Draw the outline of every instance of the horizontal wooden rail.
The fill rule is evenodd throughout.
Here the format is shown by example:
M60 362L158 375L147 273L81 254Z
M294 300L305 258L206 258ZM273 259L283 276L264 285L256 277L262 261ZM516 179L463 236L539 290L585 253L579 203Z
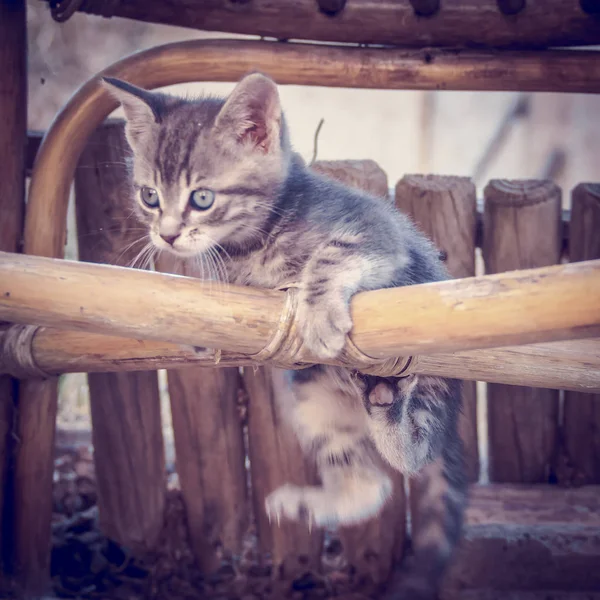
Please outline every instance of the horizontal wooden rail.
M558 0L530 1L520 10L506 10L505 4L494 0L449 0L441 3L437 12L419 10L419 0L352 0L348 2L329 2L309 0L255 0L251 2L226 0L173 0L166 2L159 0L132 0L108 3L104 0L65 1L51 3L54 17L62 21L78 10L94 14L123 17L150 22L224 32L269 36L281 39L308 39L326 41L387 44L405 46L451 46L532 47L600 44L600 25L594 15L586 14L579 0Z
M251 355L262 351L278 332L286 301L285 292L236 286L220 286L195 279L115 267L4 253L0 253L0 320L192 345ZM379 290L357 294L352 303L354 328L351 337L356 346L365 354L376 359L593 337L600 335L600 260L408 287ZM309 355L300 355L303 362L313 362Z
M453 354L422 355L412 362L406 372L474 380L596 393L600 391L600 339L592 339L458 352ZM152 340L143 340L41 327L33 335L29 351L37 368L49 376L69 372L114 372L201 367L215 367L215 352L199 353L178 344ZM219 357L218 366L253 366L257 363L242 355L224 352ZM0 372L10 372L13 363L0 352Z

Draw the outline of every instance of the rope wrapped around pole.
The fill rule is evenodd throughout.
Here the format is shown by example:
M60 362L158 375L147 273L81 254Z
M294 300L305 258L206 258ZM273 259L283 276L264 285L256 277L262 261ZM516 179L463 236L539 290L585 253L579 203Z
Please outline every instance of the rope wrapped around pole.
M182 344L213 348L243 356L251 362L271 361L278 366L298 367L319 362L302 348L301 325L295 318L295 290L285 292L236 286L220 286L190 278L115 267L0 252L0 320ZM386 376L401 376L409 364L409 356L592 337L600 335L600 260L437 283L364 292L352 298L352 312L354 327L343 355L332 363Z

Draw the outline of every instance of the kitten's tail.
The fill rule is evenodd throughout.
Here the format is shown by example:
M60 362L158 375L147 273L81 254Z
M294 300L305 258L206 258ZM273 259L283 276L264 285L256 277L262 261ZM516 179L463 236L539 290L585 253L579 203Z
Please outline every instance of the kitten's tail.
M421 471L411 482L411 517L413 564L400 587L405 590L404 598L435 598L452 556L455 547L461 537L468 485L464 460L462 439L457 435L448 439L439 458Z

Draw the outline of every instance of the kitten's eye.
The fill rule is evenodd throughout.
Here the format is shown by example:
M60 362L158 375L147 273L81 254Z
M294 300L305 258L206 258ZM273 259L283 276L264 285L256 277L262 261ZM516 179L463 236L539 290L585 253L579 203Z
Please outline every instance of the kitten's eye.
M157 208L159 205L159 197L157 192L155 189L144 186L141 189L141 198L144 204L150 208Z
M214 202L215 198L215 194L212 190L206 189L198 189L191 192L190 197L190 204L194 209L199 210L206 210L210 208Z

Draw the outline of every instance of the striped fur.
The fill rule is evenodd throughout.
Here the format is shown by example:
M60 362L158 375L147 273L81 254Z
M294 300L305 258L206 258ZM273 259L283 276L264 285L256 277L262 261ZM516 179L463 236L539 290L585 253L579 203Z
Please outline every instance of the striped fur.
M273 288L293 282L299 284L299 321L304 344L315 356L324 360L338 355L352 326L349 305L351 297L359 291L439 280L448 277L432 244L401 214L385 202L313 173L291 149L275 83L256 73L243 79L228 99L184 100L142 90L112 79L106 83L123 105L127 117L126 134L133 151L132 177L137 211L148 229L152 244L202 268L204 275L242 285ZM457 421L460 405L460 387L455 381L413 376L397 380L363 376L341 368L319 366L288 373L294 397L279 408L292 427L306 452L315 458L322 484L314 487L299 487L290 483L274 491L265 502L269 515L304 521L318 526L356 523L376 515L393 490L383 468L384 461L421 483L423 504L422 518L415 534L416 567L406 583L409 594L433 594L460 533L466 489ZM199 189L214 193L215 203L205 210L195 209L189 195ZM144 204L140 191L145 187L155 190L161 203L153 208Z

